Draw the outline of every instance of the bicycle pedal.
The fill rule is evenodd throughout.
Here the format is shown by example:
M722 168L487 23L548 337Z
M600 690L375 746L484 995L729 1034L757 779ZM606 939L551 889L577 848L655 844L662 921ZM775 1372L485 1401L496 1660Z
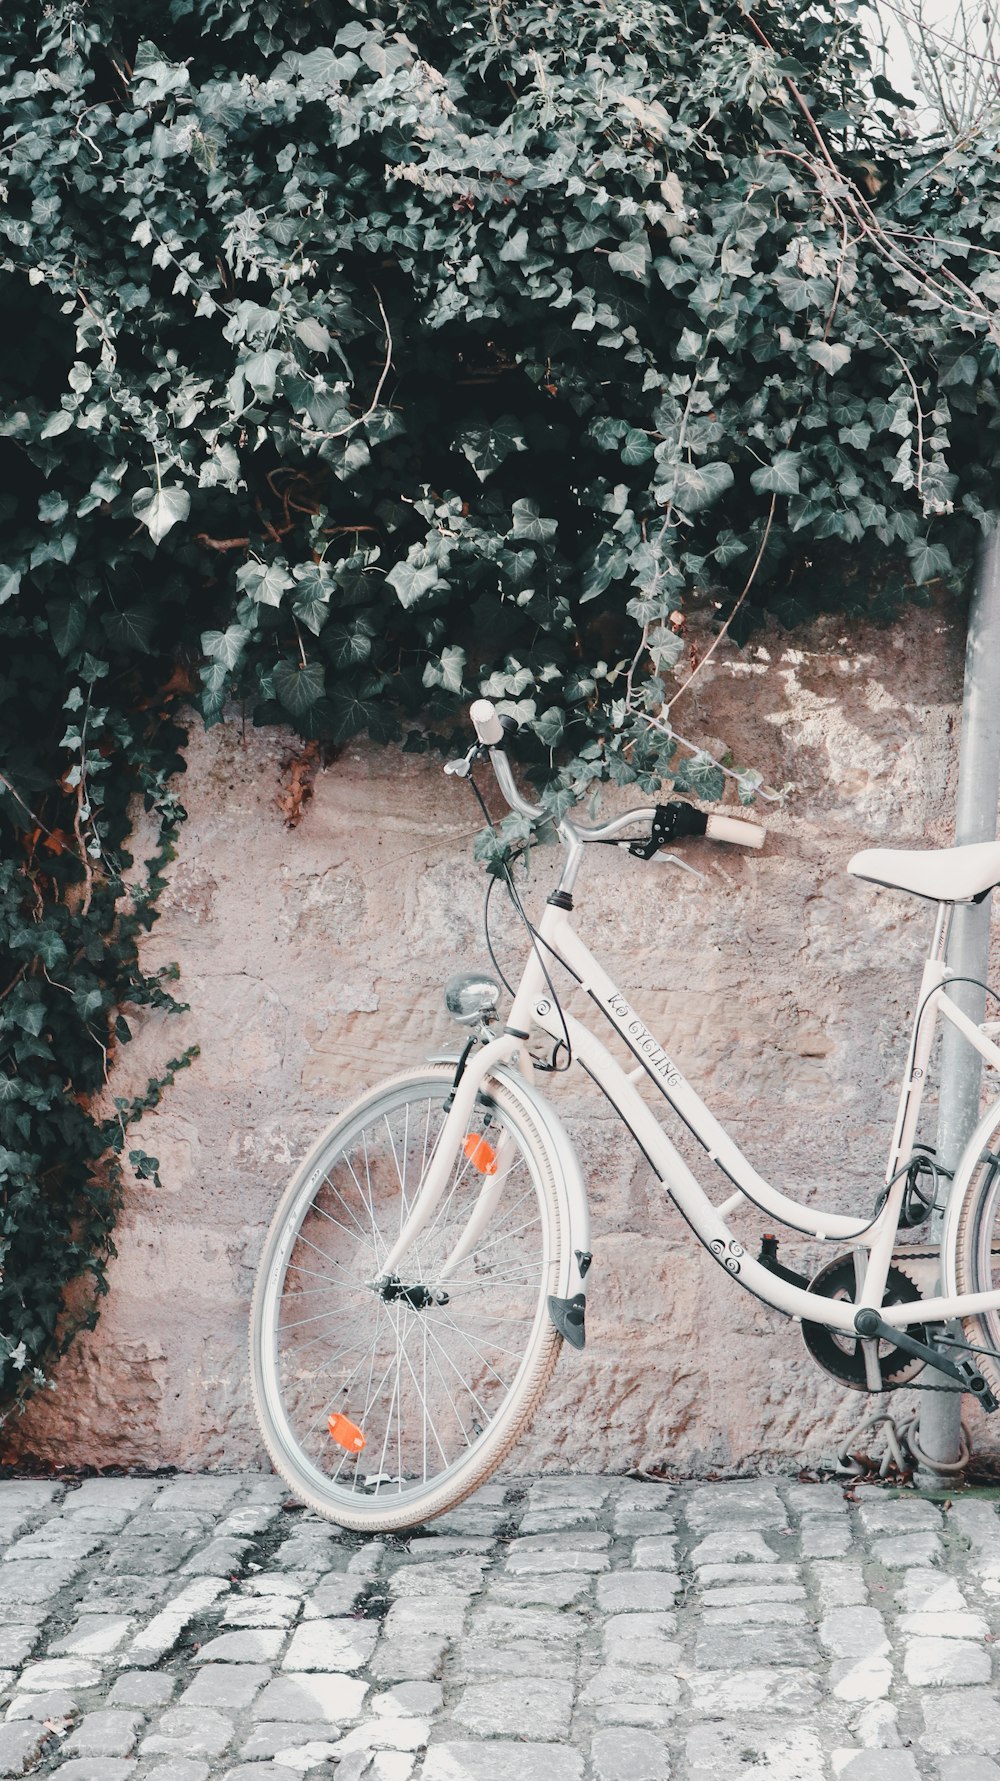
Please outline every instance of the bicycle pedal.
M986 1413L992 1413L998 1409L998 1400L983 1376L969 1359L957 1362L957 1370L961 1374L967 1390L975 1396Z

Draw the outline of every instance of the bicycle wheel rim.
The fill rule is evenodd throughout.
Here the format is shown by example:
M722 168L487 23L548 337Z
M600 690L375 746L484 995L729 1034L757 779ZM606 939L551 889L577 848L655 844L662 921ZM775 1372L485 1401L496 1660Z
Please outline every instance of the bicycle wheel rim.
M1000 1162L996 1157L996 1137L1000 1132L999 1121L979 1165L979 1179L968 1195L957 1235L957 1287L961 1293L992 1293L1000 1288ZM977 1316L962 1319L965 1335L983 1348L1000 1348L1000 1311L981 1311ZM1000 1364L989 1357L977 1355L977 1361L995 1384L1000 1381Z
M504 1133L508 1147L496 1211L476 1247L443 1285L448 1302L415 1306L403 1297L387 1302L372 1288L442 1126L451 1074L430 1074L393 1083L348 1112L315 1148L284 1197L266 1246L255 1301L251 1343L255 1390L264 1435L277 1466L306 1500L334 1519L356 1526L409 1526L457 1502L495 1468L535 1406L559 1349L545 1307L558 1267L558 1223L545 1148L529 1115L500 1090L479 1098L471 1134ZM431 1287L489 1177L461 1152L435 1216L407 1259L405 1291ZM329 1431L329 1415L342 1416L365 1436L360 1455L339 1448Z

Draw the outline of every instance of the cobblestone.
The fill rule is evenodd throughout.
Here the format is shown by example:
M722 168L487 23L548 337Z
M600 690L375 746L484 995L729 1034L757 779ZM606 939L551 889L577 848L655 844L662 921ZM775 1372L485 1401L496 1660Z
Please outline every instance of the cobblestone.
M904 1666L906 1680L915 1685L940 1684L979 1684L990 1682L991 1664L988 1648L965 1640L921 1637L911 1639L907 1645Z
M601 1731L594 1736L591 1747L591 1761L594 1781L667 1781L670 1774L669 1759L662 1740L641 1729L623 1731Z
M0 1775L5 1777L22 1775L36 1757L48 1735L44 1726L33 1720L7 1722L0 1726Z
M86 1714L64 1747L69 1754L76 1756L126 1757L131 1753L144 1722L142 1714L124 1710L106 1709Z
M66 1761L50 1772L61 1781L127 1781L136 1774L137 1764L134 1759L77 1758Z
M212 1758L227 1748L233 1739L235 1728L233 1721L215 1710L206 1708L173 1708L166 1711L158 1721L155 1732L145 1738L140 1747L140 1754L145 1757L161 1754Z
M0 1482L0 1687L0 1781L36 1774L46 1781L434 1781L1000 1781L1000 1705L994 1685L994 1637L1000 1633L1000 1514L988 1498L957 1497L948 1512L913 1493L842 1489L772 1478L670 1486L607 1477L500 1481L442 1520L403 1539L362 1539L305 1513L283 1513L284 1486L257 1477L91 1480L80 1488Z
M694 1727L688 1734L686 1744L690 1781L731 1781L735 1775L767 1777L767 1781L813 1781L823 1771L823 1754L819 1733L807 1726L790 1727L780 1722L768 1727L750 1728L742 1723L719 1723Z
M40 1694L25 1693L15 1696L6 1708L6 1720L26 1719L47 1720L74 1719L78 1712L78 1703L76 1698L64 1690L53 1690Z

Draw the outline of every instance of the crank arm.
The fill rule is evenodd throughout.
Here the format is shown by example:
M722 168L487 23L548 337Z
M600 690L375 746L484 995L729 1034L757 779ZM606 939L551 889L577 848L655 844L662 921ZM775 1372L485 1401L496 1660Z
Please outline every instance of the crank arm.
M976 1397L985 1411L992 1412L998 1408L998 1401L984 1378L969 1361L953 1362L938 1349L917 1339L904 1330L887 1324L874 1308L862 1308L856 1314L854 1320L855 1329L862 1340L883 1339L920 1359L956 1381L963 1389Z

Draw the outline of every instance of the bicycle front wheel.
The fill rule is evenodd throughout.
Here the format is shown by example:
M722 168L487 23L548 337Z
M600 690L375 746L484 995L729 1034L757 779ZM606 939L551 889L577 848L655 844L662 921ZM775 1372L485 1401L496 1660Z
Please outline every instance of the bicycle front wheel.
M959 1216L955 1241L955 1278L959 1293L1000 1292L1000 1109L994 1108L995 1120L991 1132L987 1121L984 1141L978 1144L977 1163ZM976 1348L1000 1352L1000 1311L988 1311L962 1320L965 1337ZM1000 1397L1000 1363L990 1355L975 1353L971 1357L996 1394ZM981 1126L977 1138L984 1137Z
M430 1068L389 1082L354 1105L320 1139L288 1186L266 1239L251 1310L250 1357L254 1401L266 1443L277 1470L313 1509L351 1529L388 1531L412 1526L457 1505L493 1472L531 1418L555 1364L562 1341L547 1315L547 1296L557 1290L560 1231L554 1167L544 1131L532 1108L507 1083L491 1081L478 1097L467 1141L457 1154L437 1209L405 1258L399 1279L387 1297L383 1264L412 1205L441 1134L454 1071ZM440 1274L486 1192L492 1211L474 1244L446 1279ZM501 1157L499 1177L488 1159Z

